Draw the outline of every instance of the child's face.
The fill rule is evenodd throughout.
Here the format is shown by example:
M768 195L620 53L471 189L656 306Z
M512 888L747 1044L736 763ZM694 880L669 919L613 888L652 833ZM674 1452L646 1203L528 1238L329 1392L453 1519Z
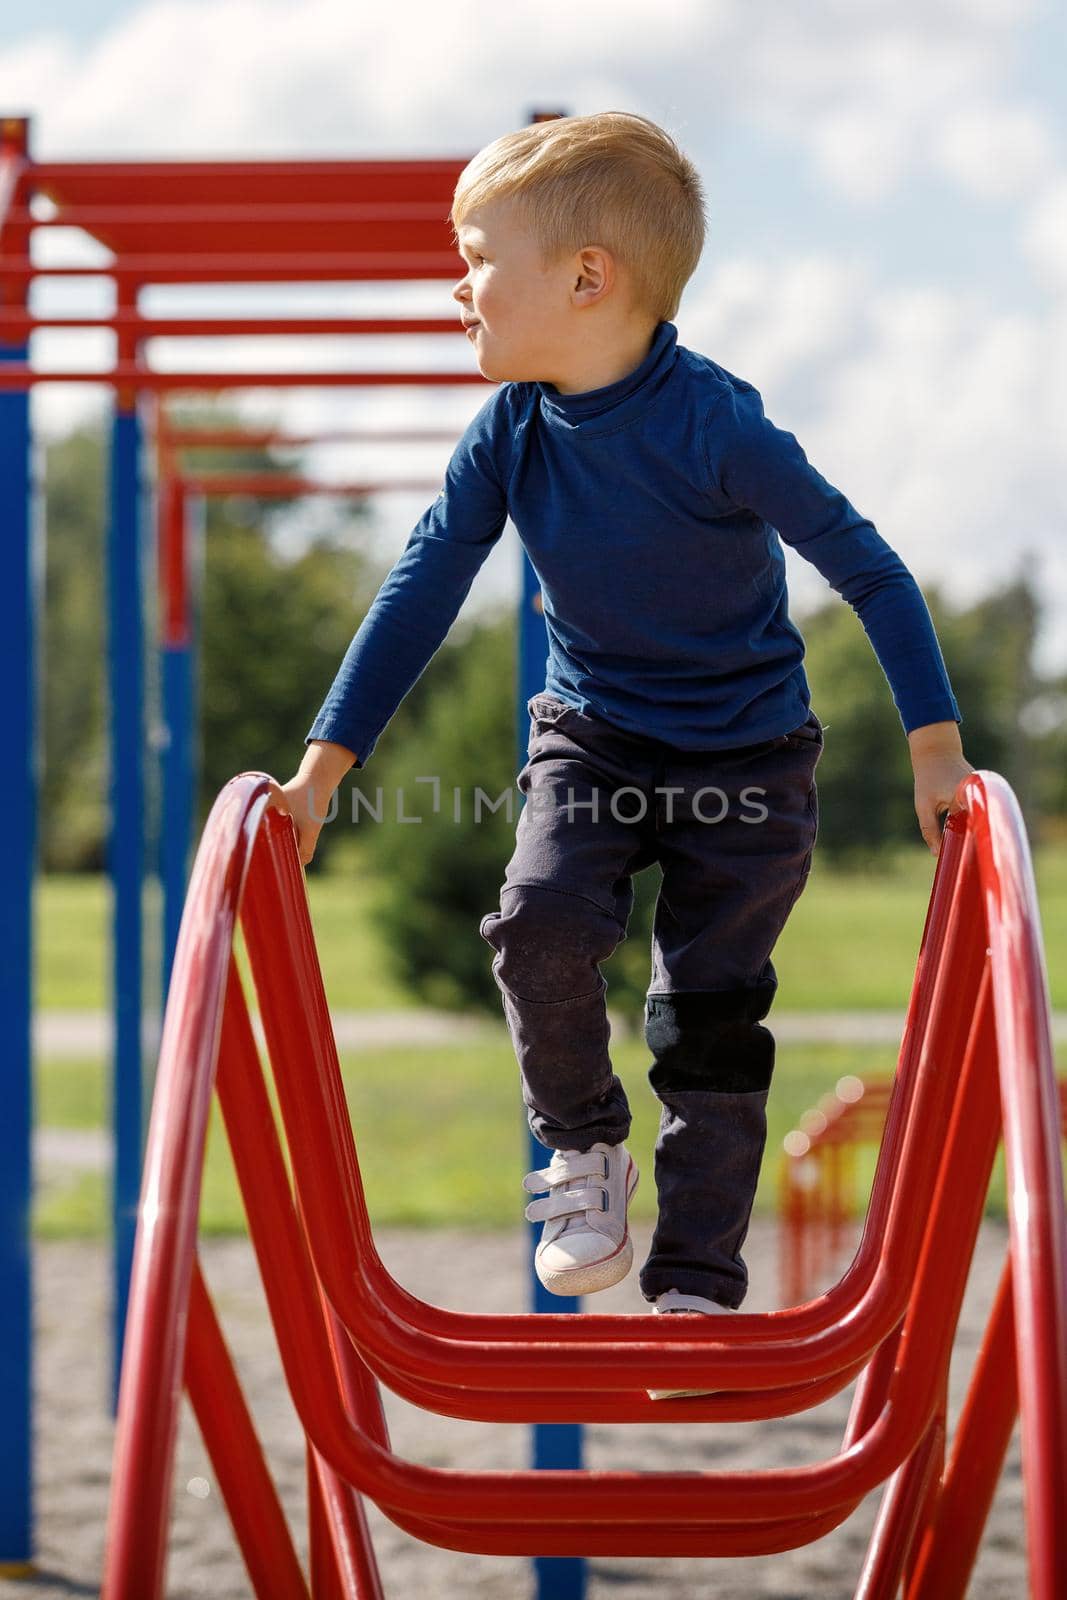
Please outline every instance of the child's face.
M562 259L548 267L542 265L536 243L524 227L513 203L503 200L473 210L457 229L460 250L469 270L452 292L459 304L464 323L473 323L466 336L473 343L481 373L492 381L553 381L554 372L565 369L574 308L570 297L571 263Z

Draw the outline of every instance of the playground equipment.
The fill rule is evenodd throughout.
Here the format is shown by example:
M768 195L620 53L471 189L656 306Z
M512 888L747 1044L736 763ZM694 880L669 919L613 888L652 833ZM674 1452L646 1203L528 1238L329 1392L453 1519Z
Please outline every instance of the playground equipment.
M0 1563L26 1563L32 1552L31 1272L30 1259L32 1052L32 882L36 854L37 722L35 644L39 607L30 393L43 382L104 385L115 394L110 433L107 650L114 1039L112 1066L114 1343L117 1379L140 1188L146 1080L144 878L154 866L164 883L161 990L166 993L191 846L194 696L181 512L199 497L169 488L147 458L151 424L178 449L180 429L168 429L168 396L273 389L485 385L478 370L324 370L300 364L272 372L219 364L212 370L166 370L153 363L152 339L221 338L460 334L457 317L310 315L150 315L143 295L161 285L272 285L456 280L465 270L447 231L454 185L468 158L218 162L198 161L40 162L33 159L29 118L0 116L0 515L8 536L6 580L0 594L7 747L24 754L0 801L6 848L0 860L0 894L5 908L0 1010L5 1030L5 1114L0 1134L0 1428ZM520 764L525 755L526 701L543 687L547 642L534 571L521 548L516 738ZM145 569L154 545L161 551L162 751L147 751ZM115 359L97 370L42 368L29 359L32 335L77 328L113 332ZM38 289L60 280L112 288L114 310L53 313L33 301ZM536 1425L533 1450L539 1464L578 1465L581 1443L579 1427ZM45 260L33 249L38 234L77 231L103 248L94 262ZM575 1600L583 1588L580 1562L538 1565L542 1596ZM159 756L165 825L157 842L146 837L147 798ZM564 114L539 110L534 122ZM144 537L154 521L159 540Z
M856 1213L856 1159L859 1146L880 1142L892 1083L888 1080L868 1083L851 1076L840 1079L834 1090L801 1117L799 1126L785 1135L779 1169L778 1204L779 1236L779 1277L783 1304L797 1303L814 1292L816 1280L827 1273L840 1257L850 1222Z
M840 1262L854 1229L859 1207L858 1155L861 1148L879 1145L892 1090L892 1079L847 1077L800 1118L799 1126L785 1135L779 1169L779 1274L782 1304L794 1304L811 1296ZM1067 1079L1058 1083L1060 1139L1067 1138Z
M851 1267L816 1301L694 1328L689 1318L463 1315L426 1304L394 1282L375 1251L316 953L292 819L269 807L266 775L246 772L219 794L197 854L175 959L147 1151L120 1396L104 1600L149 1600L163 1593L170 1481L182 1374L257 1596L309 1593L196 1259L197 1216L208 1107L217 1089L286 1379L307 1440L312 1595L366 1600L383 1594L360 1498L369 1495L395 1523L420 1539L459 1550L524 1555L752 1555L806 1544L843 1522L872 1488L886 1486L856 1594L870 1600L947 1600L963 1595L1015 1418L1017 1372L1031 1597L1057 1600L1067 1589L1067 1241L1047 984L1031 865L1017 801L1001 776L982 770L963 779L943 835L863 1236ZM751 1472L457 1472L408 1463L391 1452L378 1384L438 1414L491 1421L732 1421L785 1416L816 1405L858 1379L840 1452L812 1466ZM1001 1126L1009 1190L1009 1249L979 1358L946 1465L946 1382L953 1337ZM292 1174L290 1181L232 944L241 924ZM708 1397L650 1402L647 1387L707 1387Z

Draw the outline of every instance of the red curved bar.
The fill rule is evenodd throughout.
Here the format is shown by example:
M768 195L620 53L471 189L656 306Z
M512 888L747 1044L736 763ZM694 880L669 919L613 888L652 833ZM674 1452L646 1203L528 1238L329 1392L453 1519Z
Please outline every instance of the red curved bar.
M179 938L154 1103L123 1373L104 1596L151 1600L162 1592L168 1492L208 1101L216 1082L286 1379L310 1446L313 1580L330 1588L355 1561L378 1584L359 1493L418 1538L461 1550L521 1554L756 1554L808 1543L845 1519L875 1485L888 1485L859 1590L866 1600L890 1600L902 1580L915 1600L926 1572L966 1576L976 1537L950 1548L960 1471L940 1479L947 1366L1002 1121L1008 1161L1011 1273L1032 1596L1045 1600L1067 1593L1067 1268L1058 1107L1036 897L1018 804L999 775L980 771L964 779L943 836L865 1230L853 1265L825 1296L765 1317L739 1315L713 1339L652 1316L539 1317L453 1313L425 1304L393 1281L374 1248L290 818L268 809L266 775L242 774L219 795L202 839ZM405 1462L390 1449L377 1380L427 1408L488 1419L722 1420L786 1414L816 1403L860 1375L840 1453L810 1466L742 1473L452 1472ZM189 1318L200 1392L233 1393L227 1356L199 1283ZM231 948L240 914L296 1190L292 1187ZM276 1498L261 1476L241 1494L235 1520L246 1544L258 1516L278 1535ZM650 1403L645 1388L704 1384L725 1391L699 1400ZM979 1398L964 1410L968 1439L981 1443L990 1360L975 1375ZM988 1488L1011 1405L998 1391L982 1483ZM998 1352L1013 1330L1000 1296L991 1337ZM215 1417L213 1457L231 1449Z
M171 994L179 999L166 1010L146 1153L118 1407L113 1479L126 1490L112 1495L108 1531L108 1567L115 1575L113 1594L150 1596L161 1593L165 1548L160 1532L167 1513L207 1123L222 1021L224 995L241 891L269 791L266 781L253 785L227 786L217 799L191 874L187 912L174 961Z
M1026 1510L1032 1589L1035 1596L1067 1595L1067 1538L1064 1527L1067 1493L1067 1235L1047 973L1041 948L1038 901L1022 818L1011 792L1002 781L979 786L973 800L979 872L985 903L994 991L998 998L995 1015L1008 1190L1022 1448L1026 1469Z
M480 1317L427 1307L394 1284L374 1250L321 982L315 969L294 1008L275 1003L294 974L313 972L314 948L300 873L290 884L296 853L282 843L283 818L269 816L262 848L279 874L274 891L286 898L298 884L304 910L294 922L280 927L268 917L272 896L260 874L252 880L243 914L246 939L262 1001L262 1019L273 1057L305 1061L307 1074L298 1092L283 1079L277 1083L291 1151L301 1178L316 1266L329 1294L360 1342L391 1366L400 1364L419 1379L500 1389L525 1386L514 1356L533 1343L558 1347L538 1353L542 1377L550 1366L561 1384L594 1388L649 1385L648 1362L633 1363L619 1346L648 1339L649 1320L613 1317ZM651 1382L690 1386L714 1381L719 1388L777 1387L785 1364L795 1381L809 1382L867 1355L902 1316L924 1226L925 1204L940 1156L950 1084L936 1067L936 1050L963 1057L967 1030L959 980L976 949L973 939L953 965L946 956L967 933L967 917L948 918L952 934L939 948L939 972L949 971L941 1020L946 1032L914 1030L913 1038L923 1048L907 1067L917 1073L924 1095L908 1119L899 1173L890 1169L874 1195L867 1234L853 1273L819 1303L764 1317L730 1319L739 1341L722 1340L722 1356L651 1375ZM654 1337L662 1350L691 1341L691 1332L657 1327ZM350 1268L352 1238L366 1295L358 1293ZM478 1340L478 1352L465 1357L460 1340ZM599 1356L604 1364L596 1370L576 1354L580 1345L584 1357ZM698 1350L715 1349L705 1337Z

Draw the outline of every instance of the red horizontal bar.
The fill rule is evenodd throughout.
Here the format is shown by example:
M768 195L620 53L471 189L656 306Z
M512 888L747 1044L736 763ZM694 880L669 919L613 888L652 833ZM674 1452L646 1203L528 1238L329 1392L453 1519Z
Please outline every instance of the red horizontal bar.
M280 474L260 473L230 473L194 478L185 476L181 482L188 493L206 496L248 495L258 498L293 498L315 495L334 495L344 497L361 497L387 492L439 491L440 479L401 480L353 483L333 483Z
M200 431L180 428L171 429L165 418L158 432L159 443L174 449L268 447L272 446L309 447L321 444L361 442L383 443L440 442L455 442L458 433L454 429L394 430L345 429L324 431L316 434L302 434L271 430L205 429Z
M415 318L306 317L286 316L277 317L159 318L140 317L136 312L118 311L111 316L51 317L20 311L0 311L0 340L7 333L18 336L36 332L87 329L134 332L142 338L289 335L454 334L463 332L459 316Z
M88 266L45 266L37 263L0 265L0 281L22 283L30 279L58 277L113 277L143 284L165 282L220 282L301 281L344 282L350 280L460 279L462 262L455 252L391 253L385 249L379 252L288 254L261 253L195 256L170 254L129 256L107 264Z
M95 227L114 225L182 225L218 222L257 225L264 222L340 222L367 221L387 224L392 221L426 221L448 224L440 203L428 201L342 202L288 202L240 204L104 205L62 206L57 216L42 217L23 207L12 213L12 220L34 228L77 227L90 231Z
M428 158L397 158L278 160L199 160L177 159L72 162L50 161L33 162L34 186L41 189L62 185L73 191L108 182L124 193L134 189L137 181L159 185L186 179L202 184L219 183L229 179L313 183L319 179L355 182L386 178L400 192L407 181L436 178L456 178L471 156Z
M122 362L109 372L45 371L0 363L0 391L17 391L43 383L88 384L125 387L147 391L188 390L212 391L241 388L308 387L416 386L462 385L488 382L479 372L315 372L163 372Z

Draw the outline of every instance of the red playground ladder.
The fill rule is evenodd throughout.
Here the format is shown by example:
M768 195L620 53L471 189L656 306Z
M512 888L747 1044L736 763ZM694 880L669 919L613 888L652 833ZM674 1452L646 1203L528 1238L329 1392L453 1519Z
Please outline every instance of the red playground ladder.
M1067 1596L1067 1240L1048 993L1030 858L1016 798L999 774L982 770L963 779L943 837L865 1226L856 1256L839 1281L821 1297L765 1315L739 1314L696 1337L688 1317L465 1314L423 1303L390 1277L374 1247L291 819L268 806L268 778L242 773L219 793L196 856L173 971L147 1150L121 1383L104 1588L105 1600L153 1600L164 1593L171 1480L182 1378L195 1411L257 1596L382 1597L361 1496L418 1539L461 1551L525 1555L755 1556L810 1543L844 1521L874 1487L886 1486L855 1596L868 1600L962 1598L1019 1410L1032 1600ZM378 1385L439 1414L489 1421L738 1421L781 1417L811 1408L856 1380L853 1402L839 1451L814 1465L741 1472L455 1471L409 1462L391 1451ZM311 1573L303 1573L197 1262L195 1235L211 1093L218 1094L287 1383L307 1438ZM1004 1270L966 1402L946 1459L946 1385L950 1355L993 1159L1003 1132L1011 1224ZM240 918L292 1175L291 1183L232 945ZM651 1402L645 1389L709 1386L709 1397Z

